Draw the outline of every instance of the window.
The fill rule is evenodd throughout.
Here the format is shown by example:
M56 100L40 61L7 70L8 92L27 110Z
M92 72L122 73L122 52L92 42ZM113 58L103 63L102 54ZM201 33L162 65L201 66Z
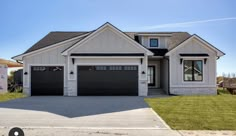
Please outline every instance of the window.
M150 41L150 47L158 47L159 46L159 42L158 39L151 38Z
M148 80L148 85L151 86L155 86L155 66L148 66L148 74L147 72Z
M202 81L203 79L203 65L202 60L184 60L184 81Z
M136 71L137 69L137 67L135 66L124 66L124 70L128 71L132 70Z
M62 67L56 66L58 67L48 67L48 70L53 72L58 71L62 71Z
M42 66L34 66L33 69L33 71L42 71L40 72L46 71L46 67Z
M98 69L100 71L107 70L107 67L105 66L95 66L95 68L98 72Z
M109 66L109 70L122 70L122 66Z

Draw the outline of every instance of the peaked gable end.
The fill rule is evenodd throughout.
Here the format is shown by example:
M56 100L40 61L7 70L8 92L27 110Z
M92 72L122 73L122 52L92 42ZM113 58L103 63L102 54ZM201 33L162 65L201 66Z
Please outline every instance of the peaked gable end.
M106 23L91 34L83 40L67 50L61 54L65 55L73 53L143 53L149 55L153 55L153 53L135 41L113 26L109 23Z
M173 53L177 51L182 48L185 48L185 50L189 48L189 52L201 52L205 50L205 51L207 50L212 52L216 52L215 53L217 57L222 57L220 56L226 55L224 53L212 45L201 38L197 35L193 34L195 35L193 35L189 38L184 41L174 48L167 53L166 56L168 56Z

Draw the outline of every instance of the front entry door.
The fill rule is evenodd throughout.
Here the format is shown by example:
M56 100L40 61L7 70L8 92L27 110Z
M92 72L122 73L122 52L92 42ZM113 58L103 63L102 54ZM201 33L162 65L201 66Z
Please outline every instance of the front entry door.
M148 74L147 72L148 80L148 86L155 86L155 76L156 78L155 73L155 66L148 66Z

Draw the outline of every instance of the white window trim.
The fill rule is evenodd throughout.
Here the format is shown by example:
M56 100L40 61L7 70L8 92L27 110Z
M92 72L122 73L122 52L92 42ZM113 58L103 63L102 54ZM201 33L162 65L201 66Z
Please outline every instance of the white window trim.
M158 37L148 37L148 48L160 48L160 38ZM158 47L151 47L150 44L150 39L157 39L158 41Z
M181 71L182 75L182 83L185 84L193 84L197 83L195 84L202 83L200 84L205 83L205 72L206 74L205 70L204 66L205 68L204 64L205 66L204 61L204 60L205 59L201 58L193 57L195 58L191 57L193 58L189 57L187 58L183 58L182 65L181 63L182 67L181 65L182 69L182 73ZM202 72L203 72L202 76L203 80L201 81L184 81L184 72L183 74L184 68L184 61L187 60L201 60L202 62Z

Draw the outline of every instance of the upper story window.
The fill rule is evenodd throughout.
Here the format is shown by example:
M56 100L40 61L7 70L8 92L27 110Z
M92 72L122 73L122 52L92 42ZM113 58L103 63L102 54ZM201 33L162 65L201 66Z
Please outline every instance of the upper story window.
M184 60L183 67L184 65L183 71L184 69L183 73L184 71L184 81L203 81L203 64L202 60Z
M150 45L148 46L153 47L158 47L159 45L159 39L157 38L150 38L150 42L149 40Z

